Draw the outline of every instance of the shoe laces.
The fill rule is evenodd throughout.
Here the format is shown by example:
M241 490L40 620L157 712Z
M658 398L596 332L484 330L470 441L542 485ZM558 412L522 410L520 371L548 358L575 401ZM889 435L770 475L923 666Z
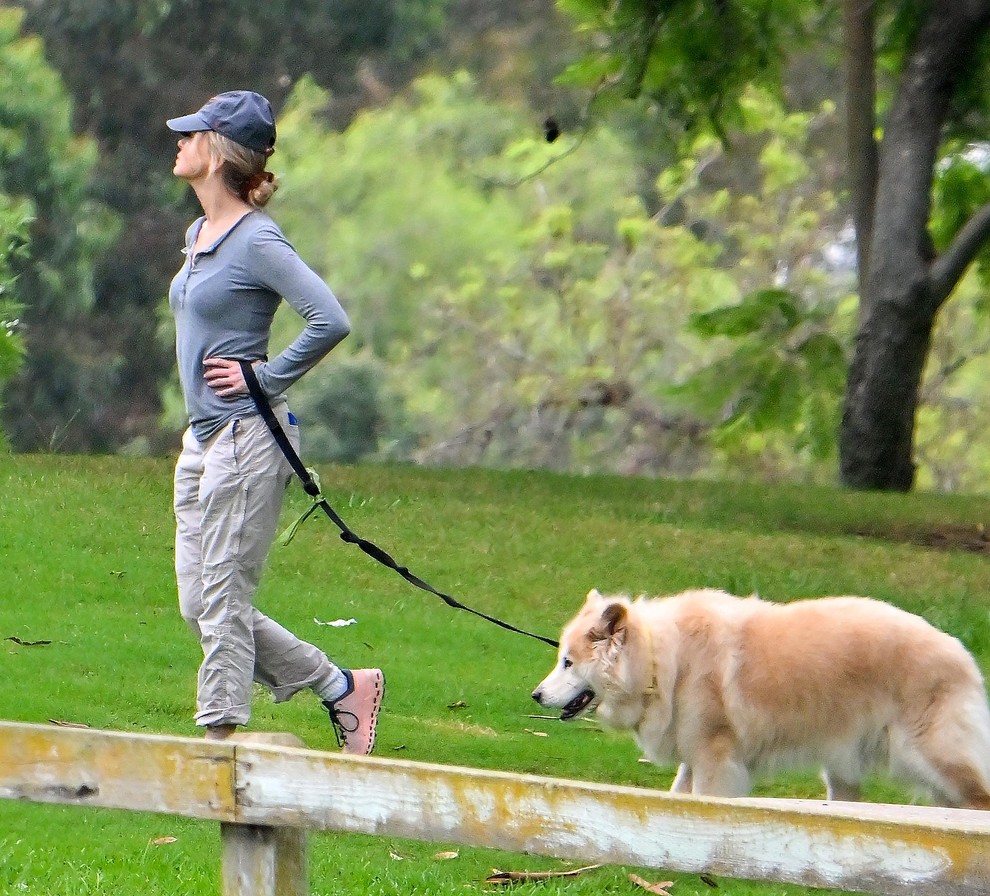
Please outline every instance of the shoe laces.
M347 744L347 735L357 732L360 721L356 713L348 710L339 710L333 703L323 702L330 718L337 742L339 748Z

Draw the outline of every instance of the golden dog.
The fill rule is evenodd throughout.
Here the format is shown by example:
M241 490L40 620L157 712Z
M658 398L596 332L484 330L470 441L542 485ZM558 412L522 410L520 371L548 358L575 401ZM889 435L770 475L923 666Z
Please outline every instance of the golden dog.
M990 809L990 711L979 668L961 643L919 617L882 602L862 597L834 597L775 604L754 597L739 598L717 590L696 590L665 598L606 597L593 589L579 613L562 631L557 665L531 694L541 706L563 710L560 718L567 721L592 708L609 727L632 731L645 756L654 763L681 762L672 791L733 798L749 793L753 770L784 765L812 765L822 768L829 799L859 800L861 780L876 767L920 786L943 805Z

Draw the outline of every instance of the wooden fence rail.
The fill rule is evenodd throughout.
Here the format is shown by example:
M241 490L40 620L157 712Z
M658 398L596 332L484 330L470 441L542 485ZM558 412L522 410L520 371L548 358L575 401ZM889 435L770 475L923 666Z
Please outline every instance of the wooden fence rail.
M0 722L0 798L170 814L220 822L223 836L223 893L228 896L302 896L306 893L306 838L308 830L356 832L496 848L590 862L632 865L897 896L987 896L990 892L990 812L797 800L705 800L651 790L307 750L290 736L243 736L225 742Z

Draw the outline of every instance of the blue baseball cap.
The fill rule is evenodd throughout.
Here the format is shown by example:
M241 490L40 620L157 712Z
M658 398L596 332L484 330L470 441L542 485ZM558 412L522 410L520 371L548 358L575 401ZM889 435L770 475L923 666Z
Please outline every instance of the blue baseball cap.
M251 91L237 90L225 92L213 97L195 113L167 120L166 124L173 131L179 133L189 133L212 130L247 148L264 153L273 151L276 138L275 116L270 103L264 96Z

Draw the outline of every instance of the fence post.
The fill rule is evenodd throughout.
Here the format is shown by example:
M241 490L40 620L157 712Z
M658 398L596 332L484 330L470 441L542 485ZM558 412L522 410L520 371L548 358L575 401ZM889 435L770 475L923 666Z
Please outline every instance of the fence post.
M306 830L299 828L268 826L221 822L222 857L222 896L308 896L308 836ZM236 743L266 744L288 746L302 746L302 742L294 735L271 733L244 733L231 738L236 750Z

